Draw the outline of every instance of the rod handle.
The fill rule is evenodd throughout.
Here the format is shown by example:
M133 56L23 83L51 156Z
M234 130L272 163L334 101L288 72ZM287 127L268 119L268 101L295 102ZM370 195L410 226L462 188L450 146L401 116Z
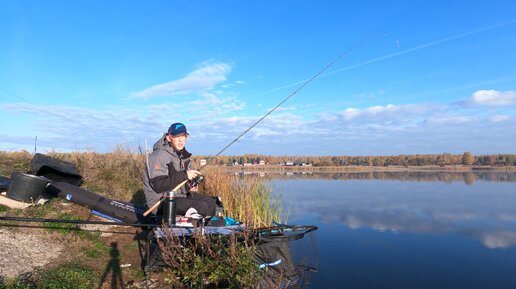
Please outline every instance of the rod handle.
M145 212L143 214L144 218L145 217L149 214L160 205L160 204L164 199L165 198L161 198L151 207ZM172 191L174 192L178 190L181 187L189 181L187 180L184 181L175 187Z

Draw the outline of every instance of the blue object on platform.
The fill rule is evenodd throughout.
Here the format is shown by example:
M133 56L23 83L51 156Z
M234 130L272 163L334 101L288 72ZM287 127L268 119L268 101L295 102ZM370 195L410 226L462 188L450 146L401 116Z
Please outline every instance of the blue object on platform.
M280 264L281 264L282 260L280 259L277 260L273 262L268 263L268 262L263 263L259 265L259 269L263 269L267 267L271 267L276 266Z
M117 222L121 223L125 223L123 221L110 216L99 212L94 210L91 210L92 215L93 214L101 217L104 218Z
M224 219L226 223L227 226L236 225L240 224L241 223L232 218L228 217L224 217Z
M223 217L226 226L231 226L238 225L241 223L232 218L228 217ZM220 219L221 218L216 217L212 217L211 220L216 221Z

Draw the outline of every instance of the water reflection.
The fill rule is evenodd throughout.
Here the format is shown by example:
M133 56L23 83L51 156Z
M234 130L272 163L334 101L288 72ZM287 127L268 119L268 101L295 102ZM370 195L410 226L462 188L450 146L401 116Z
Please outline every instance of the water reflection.
M505 172L493 171L452 172L442 171L410 171L394 172L382 171L360 172L340 172L336 173L324 172L312 172L308 171L292 172L294 171L284 172L279 171L273 172L265 172L261 171L257 172L249 171L244 172L236 172L237 175L257 175L261 177L268 177L276 179L329 179L338 180L391 180L425 182L429 181L444 182L448 183L453 182L462 182L471 186L476 181L511 182L516 182L516 172L509 171Z
M511 182L516 179L516 173L453 173L446 175L439 173L426 173L380 174L372 173L344 174L346 181L330 181L323 179L276 179L274 183L278 190L283 192L285 204L290 210L290 221L307 220L320 224L342 224L354 230L366 228L380 232L430 234L455 234L480 241L486 247L496 249L516 246L516 212L514 208L516 201L516 187ZM471 186L472 182L466 181L472 175L475 180L480 180ZM435 183L435 178L442 181ZM463 180L456 183L452 180ZM386 176L393 176L392 180ZM369 177L377 181L370 181Z

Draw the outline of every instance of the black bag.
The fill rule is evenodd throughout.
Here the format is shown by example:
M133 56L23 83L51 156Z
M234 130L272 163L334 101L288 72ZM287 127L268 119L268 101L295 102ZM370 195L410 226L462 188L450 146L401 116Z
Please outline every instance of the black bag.
M38 153L36 153L31 161L31 167L33 174L39 176L43 176L55 182L64 182L78 186L82 185L83 181L82 177L79 173L75 165L72 163Z
M6 177L0 176L0 192L7 191L8 187L9 189L10 179Z

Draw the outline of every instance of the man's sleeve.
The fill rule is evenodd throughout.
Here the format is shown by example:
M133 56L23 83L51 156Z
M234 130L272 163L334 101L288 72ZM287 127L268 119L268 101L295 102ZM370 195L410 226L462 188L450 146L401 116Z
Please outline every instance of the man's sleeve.
M170 191L183 181L188 179L186 171L175 171L172 165L169 166L164 158L157 154L155 157L149 158L149 168L150 182L154 191L160 194L166 192Z

